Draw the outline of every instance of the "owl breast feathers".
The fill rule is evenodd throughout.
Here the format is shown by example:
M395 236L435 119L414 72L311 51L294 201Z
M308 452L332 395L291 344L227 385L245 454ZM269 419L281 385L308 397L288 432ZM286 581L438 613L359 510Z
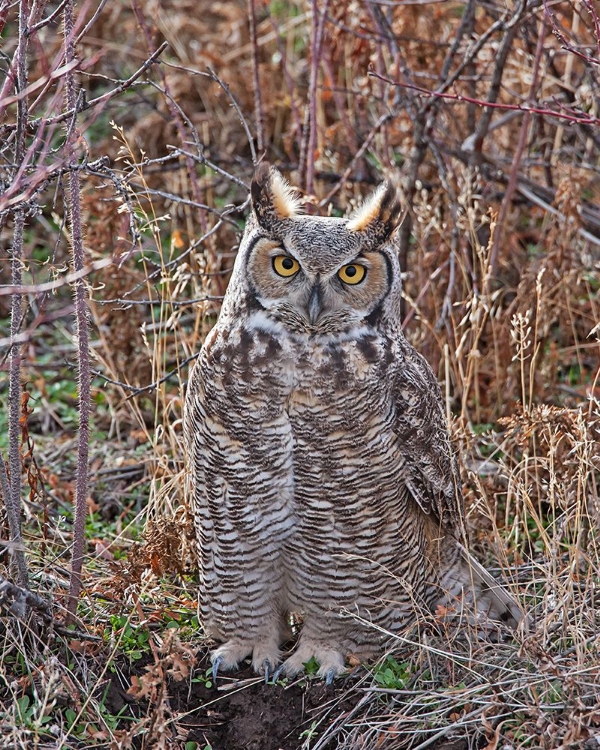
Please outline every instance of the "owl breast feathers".
M206 340L190 378L185 404L184 429L199 554L201 615L208 634L223 643L212 654L214 672L233 669L249 655L257 673L296 675L312 657L320 664L319 675L330 680L343 670L346 656L369 659L387 640L440 603L461 602L492 618L516 623L522 613L509 594L466 552L459 477L450 444L439 385L429 365L403 337L400 318L401 275L392 235L401 217L394 187L385 183L347 219L301 215L297 198L278 171L263 165L256 173L251 188L252 208L219 318ZM295 650L282 662L281 647L290 636L288 624L293 613L303 622Z

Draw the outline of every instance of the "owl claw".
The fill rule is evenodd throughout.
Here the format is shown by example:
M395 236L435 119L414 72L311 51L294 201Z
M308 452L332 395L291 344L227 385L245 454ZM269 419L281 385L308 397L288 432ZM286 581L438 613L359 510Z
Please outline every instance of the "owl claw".
M223 657L219 656L217 656L214 660L212 666L212 675L213 681L216 685L217 676L220 665L224 662Z
M336 671L333 669L329 669L327 672L325 682L328 686L332 684L334 679L336 675Z
M266 659L263 663L263 669L265 676L265 683L267 683L270 677L272 682L275 682L278 677L281 673L281 666L277 668L278 661L280 660L275 661L271 659Z
M272 682L275 683L279 680L281 676L284 671L284 664L281 664L273 673L272 678Z

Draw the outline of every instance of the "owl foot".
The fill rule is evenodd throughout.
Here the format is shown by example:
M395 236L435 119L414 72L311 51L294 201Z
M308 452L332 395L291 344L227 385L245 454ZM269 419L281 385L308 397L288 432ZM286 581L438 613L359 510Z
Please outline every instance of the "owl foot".
M273 676L274 682L282 675L293 677L305 670L305 664L313 658L320 664L317 673L318 678L325 679L327 685L332 683L333 679L345 671L344 660L342 653L334 648L317 642L306 641L300 643L295 653L284 662L276 671Z
M252 644L245 641L240 641L230 640L212 652L211 656L213 681L216 681L219 671L224 672L235 670L240 662L250 654L252 653Z
M269 639L270 640L260 641L254 645L252 663L253 668L256 673L265 676L265 681L268 681L268 678L274 671L281 662L281 653L277 641Z
M248 639L247 640L231 639L212 652L211 656L213 680L216 680L219 671L232 671L236 669L241 661L252 654L252 664L254 671L258 674L264 674L267 681L281 660L280 651L277 642L271 638L257 641Z

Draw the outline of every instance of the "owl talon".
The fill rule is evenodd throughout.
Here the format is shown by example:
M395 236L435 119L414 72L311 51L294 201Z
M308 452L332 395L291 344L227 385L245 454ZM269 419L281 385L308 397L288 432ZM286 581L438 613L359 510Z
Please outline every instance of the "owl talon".
M268 685L271 666L268 660L264 660L266 661L263 663L264 673L264 681L266 685L267 683Z
M216 685L217 676L220 665L222 664L224 660L222 656L217 656L214 660L212 666L212 675L213 681Z
M272 678L272 682L275 684L281 677L284 671L284 664L281 664L273 673Z
M325 684L328 686L332 684L334 679L336 675L336 671L333 669L329 669L326 675Z

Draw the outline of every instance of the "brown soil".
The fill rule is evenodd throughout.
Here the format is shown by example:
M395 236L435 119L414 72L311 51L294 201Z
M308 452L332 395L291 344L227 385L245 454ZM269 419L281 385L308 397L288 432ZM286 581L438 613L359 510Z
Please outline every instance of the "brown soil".
M217 684L207 688L203 683L194 683L191 692L186 684L173 685L173 708L182 711L198 708L190 718L188 740L195 740L202 749L208 743L213 750L227 750L235 748L242 750L298 750L304 742L303 732L310 731L312 723L323 716L328 704L336 703L337 709L329 721L325 720L319 735L339 713L350 711L362 696L361 691L349 690L347 681L339 681L339 685L327 686L321 681L301 680L286 686L261 682L244 682L257 679L249 667L231 676L218 677ZM202 674L209 664L199 664L197 673Z
M168 681L169 708L178 718L179 736L186 736L181 748L188 742L196 742L199 750L208 747L212 750L300 750L314 747L333 722L343 730L330 739L320 750L350 747L344 744L343 724L345 719L352 720L353 710L365 694L359 672L353 673L329 686L316 679L300 679L287 685L259 682L250 667L246 667L233 675L223 675L208 688L204 682ZM136 701L122 689L117 679L113 676L105 698L106 706L116 714L127 702L142 718L148 710L145 701ZM453 734L433 743L430 750L467 750L469 741ZM376 747L391 750L407 746L395 744L393 738L383 731ZM210 664L207 652L201 652L193 676L204 675ZM371 745L366 745L359 750L371 750ZM309 742L313 724L317 725Z

